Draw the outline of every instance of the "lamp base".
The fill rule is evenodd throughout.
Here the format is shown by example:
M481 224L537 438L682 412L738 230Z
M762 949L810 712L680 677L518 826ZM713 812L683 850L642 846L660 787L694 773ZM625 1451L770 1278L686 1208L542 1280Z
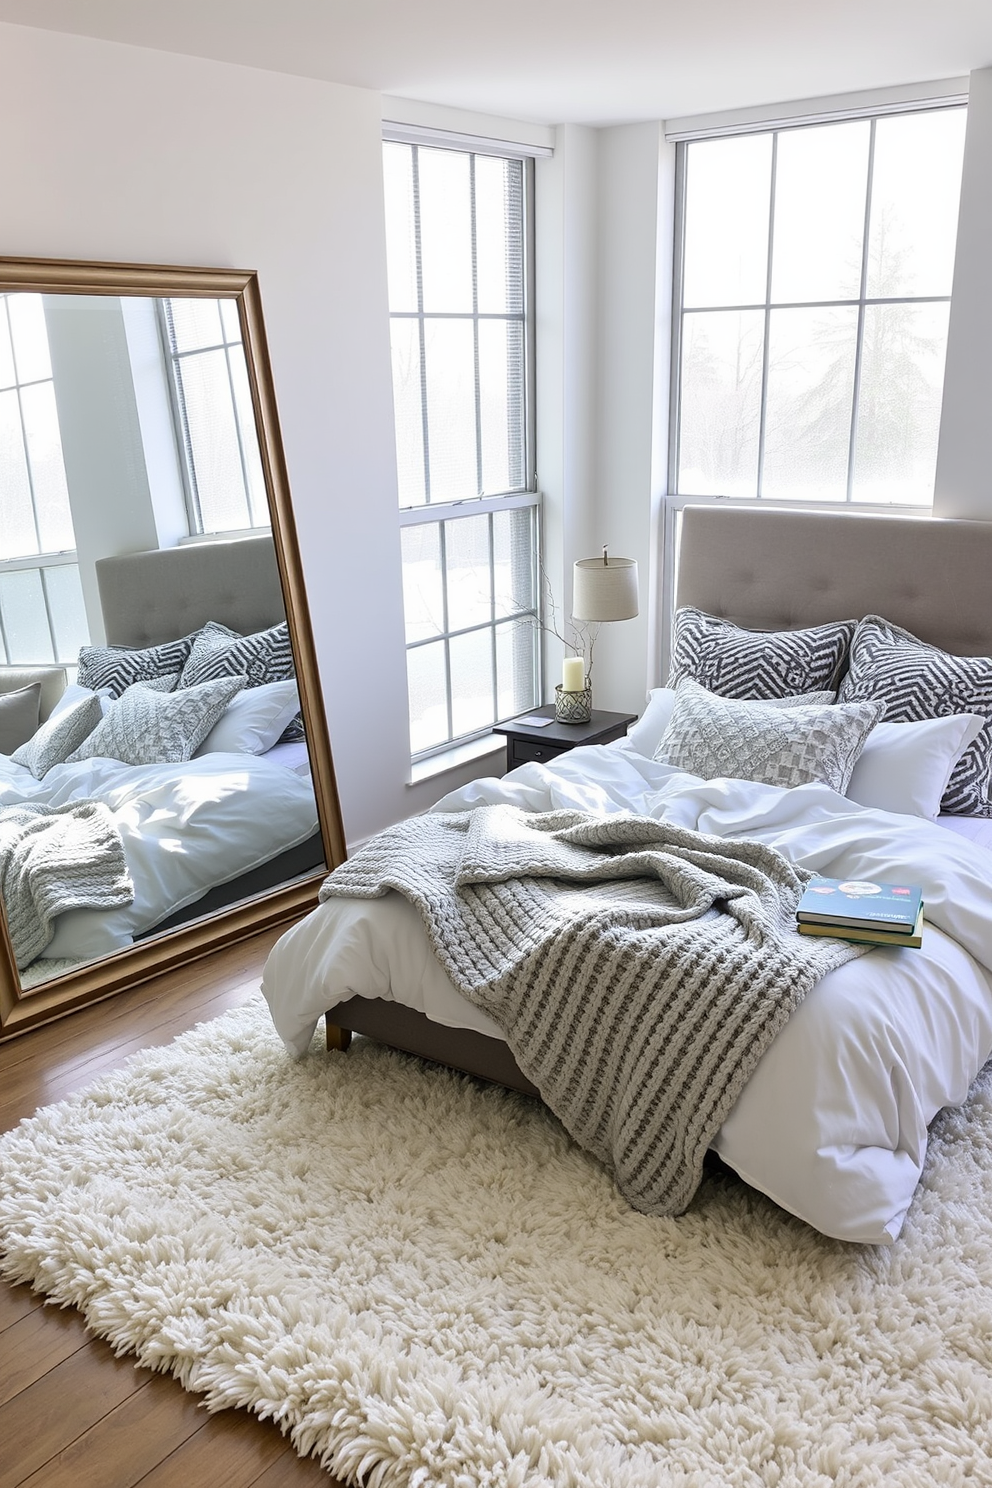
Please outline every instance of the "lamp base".
M590 722L592 710L592 697L591 686L579 691L565 691L559 683L555 690L555 722L566 724L584 724Z

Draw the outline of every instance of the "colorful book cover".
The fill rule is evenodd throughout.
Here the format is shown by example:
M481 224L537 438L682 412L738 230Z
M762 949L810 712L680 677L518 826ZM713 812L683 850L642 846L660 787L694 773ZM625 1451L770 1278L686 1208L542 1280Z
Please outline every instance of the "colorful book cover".
M871 929L882 929L909 934L914 931L922 907L922 889L918 886L849 879L837 879L815 876L806 887L797 910L797 921L803 922Z

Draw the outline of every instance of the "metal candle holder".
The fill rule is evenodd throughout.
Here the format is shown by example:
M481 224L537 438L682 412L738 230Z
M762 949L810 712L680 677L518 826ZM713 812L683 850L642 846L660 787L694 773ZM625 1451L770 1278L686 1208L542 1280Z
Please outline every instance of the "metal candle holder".
M555 722L566 724L582 724L590 722L592 710L592 692L589 684L582 691L567 691L558 683L555 690Z

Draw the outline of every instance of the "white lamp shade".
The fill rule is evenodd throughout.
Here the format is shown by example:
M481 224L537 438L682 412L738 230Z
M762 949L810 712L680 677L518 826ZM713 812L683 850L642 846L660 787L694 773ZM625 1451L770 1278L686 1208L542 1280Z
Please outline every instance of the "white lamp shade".
M579 560L574 563L572 617L577 620L602 622L626 620L638 615L638 585L637 564L635 560L610 556L606 560L602 557Z

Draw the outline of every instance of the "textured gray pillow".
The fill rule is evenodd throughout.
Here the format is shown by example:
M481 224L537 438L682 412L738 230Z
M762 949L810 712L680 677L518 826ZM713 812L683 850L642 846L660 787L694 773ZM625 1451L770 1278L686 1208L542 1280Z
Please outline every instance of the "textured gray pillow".
M38 727L41 695L41 683L32 683L26 686L7 693L0 693L0 754L11 755L35 733Z
M850 668L839 693L841 702L869 699L883 702L885 722L910 722L968 713L984 716L986 723L953 770L940 806L942 813L992 817L992 656L956 656L922 641L905 630L874 614L860 621L851 645Z
M687 605L677 611L674 623L671 667L667 686L673 688L686 677L718 695L743 699L764 699L811 691L836 689L856 623L853 619L788 631L750 631Z
M705 779L728 777L787 787L820 781L843 795L869 732L885 710L881 703L857 703L784 709L716 696L688 679L679 685L672 717L654 758Z
M175 692L162 692L140 682L129 687L111 707L100 723L69 759L73 762L97 756L115 759L134 765L184 762L191 758L233 698L245 686L245 677L226 677Z
M100 696L95 693L80 699L48 719L29 740L13 753L12 760L28 768L36 779L42 779L54 766L63 762L79 747L100 722L103 716Z

